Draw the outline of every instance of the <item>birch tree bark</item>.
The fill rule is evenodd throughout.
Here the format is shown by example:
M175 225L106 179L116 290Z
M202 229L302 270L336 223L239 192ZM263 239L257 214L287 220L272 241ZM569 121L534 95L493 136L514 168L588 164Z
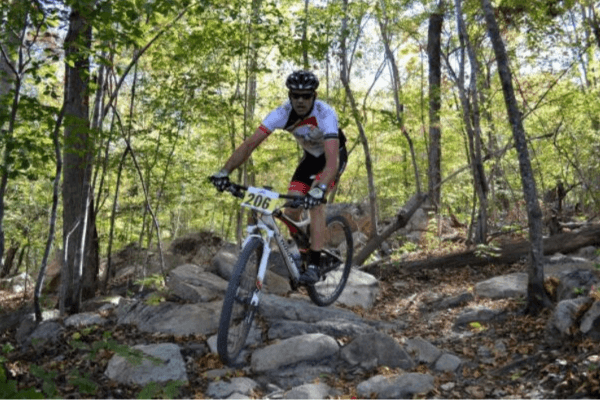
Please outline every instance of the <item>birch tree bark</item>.
M489 36L496 56L498 71L500 78L509 120L511 126L517 152L524 196L527 210L529 233L529 239L531 243L528 287L528 299L526 309L529 314L536 315L545 307L550 307L551 303L544 288L543 253L543 244L542 229L543 225L541 209L538 200L537 191L527 145L527 141L522 121L521 113L518 107L512 82L512 76L505 47L501 37L490 0L481 0Z

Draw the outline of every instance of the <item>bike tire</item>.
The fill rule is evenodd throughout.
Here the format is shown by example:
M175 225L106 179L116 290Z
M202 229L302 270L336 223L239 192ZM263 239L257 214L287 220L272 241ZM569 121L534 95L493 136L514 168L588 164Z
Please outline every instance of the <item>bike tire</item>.
M353 240L350 226L346 218L340 215L335 215L326 219L326 242L321 254L321 279L316 284L307 286L307 288L310 299L316 304L320 306L327 306L335 302L339 297L343 291L352 267L353 249Z
M222 361L229 366L234 366L238 357L243 349L255 315L258 309L258 305L251 305L252 296L257 291L256 282L258 269L262 255L263 241L257 237L252 237L244 247L240 254L227 288L224 299L221 313L217 338L217 351Z

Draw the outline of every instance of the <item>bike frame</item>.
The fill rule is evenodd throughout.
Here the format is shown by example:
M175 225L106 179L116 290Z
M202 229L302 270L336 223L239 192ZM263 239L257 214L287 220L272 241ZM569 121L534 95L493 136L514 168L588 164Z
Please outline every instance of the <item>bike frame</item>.
M256 223L247 226L247 235L242 244L242 249L254 236L262 241L263 249L258 271L256 285L257 289L262 290L268 264L269 257L271 252L271 243L274 240L282 255L285 264L294 282L299 280L300 272L296 264L291 255L285 240L281 234L279 228L276 223L275 218L282 220L287 224L297 228L301 235L306 235L300 228L311 222L309 218L297 223L288 217L278 208L270 214L262 213L255 210L252 211ZM258 293L255 293L251 303L254 305L258 304Z

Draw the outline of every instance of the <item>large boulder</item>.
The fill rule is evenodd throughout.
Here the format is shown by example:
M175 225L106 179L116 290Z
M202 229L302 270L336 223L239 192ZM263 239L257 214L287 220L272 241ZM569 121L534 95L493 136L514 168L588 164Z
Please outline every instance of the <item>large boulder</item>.
M339 346L336 340L329 336L317 333L293 337L268 346L257 350L252 355L251 362L252 370L258 373L263 373L270 370L275 370L303 362L320 362L330 357L338 356Z
M185 363L181 354L179 346L173 343L161 343L163 344L139 345L133 347L131 352L127 356L119 355L114 355L109 362L106 369L105 374L108 378L116 382L127 384L145 385L152 382L161 383L165 383L171 381L178 381L187 382L188 380Z
M343 348L341 352L341 357L347 362L352 365L358 365L364 368L369 369L379 366L386 366L392 368L410 369L414 366L414 362L410 356L398 342L390 336L380 332L374 332L359 336Z
M207 302L222 298L227 286L227 281L216 275L206 271L203 268L193 264L185 264L176 268L169 273L169 278L166 285L179 297L190 302Z

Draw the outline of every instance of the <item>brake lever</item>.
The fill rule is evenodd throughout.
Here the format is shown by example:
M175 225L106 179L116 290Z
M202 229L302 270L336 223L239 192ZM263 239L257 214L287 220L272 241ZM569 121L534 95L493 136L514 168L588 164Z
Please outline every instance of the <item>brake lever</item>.
M242 198L244 197L244 193L242 189L235 184L234 183L230 183L230 184L226 190L228 191L234 196L238 198Z

